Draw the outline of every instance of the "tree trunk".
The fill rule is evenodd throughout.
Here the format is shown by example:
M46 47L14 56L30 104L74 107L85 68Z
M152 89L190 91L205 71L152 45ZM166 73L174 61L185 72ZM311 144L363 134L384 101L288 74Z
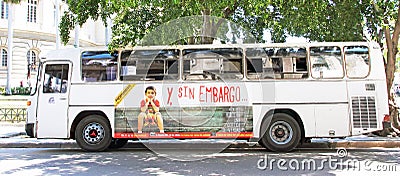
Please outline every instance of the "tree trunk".
M218 20L215 24L214 18L210 17L211 11L210 9L206 9L202 10L203 21L203 25L201 41L202 44L212 44L214 39L218 38L217 37L217 33L219 28L222 24L224 22L226 22L226 20L237 8L239 4L239 1L235 1L234 5L231 7L229 7L229 6L224 9L223 18L218 18Z
M385 34L386 41L387 47L387 52L386 71L387 90L387 91L389 95L389 100L391 96L390 97L391 88L393 83L395 67L395 59L394 46L395 48L393 41L390 36L390 32L388 28L387 26L384 30Z
M212 19L210 18L211 10L209 9L205 9L203 10L202 11L203 21L202 38L201 43L204 44L212 44L215 36L212 35L212 27L213 29Z
M391 93L392 84L393 84L395 68L396 56L398 52L398 43L400 31L400 9L399 7L394 30L392 37L390 34L389 24L389 20L385 18L384 22L385 26L383 28L386 41L387 49L386 75L388 97L389 99L389 109L391 121L394 128L399 129L400 129L398 115L398 111L396 108L394 97ZM400 1L399 4L400 6Z

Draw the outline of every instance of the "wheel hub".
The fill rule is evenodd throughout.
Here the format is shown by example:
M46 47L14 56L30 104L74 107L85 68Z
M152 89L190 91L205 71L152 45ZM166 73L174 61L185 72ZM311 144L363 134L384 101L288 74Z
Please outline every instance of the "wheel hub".
M291 126L288 123L284 121L277 121L272 124L269 132L270 136L270 137L274 143L282 145L282 144L286 144L290 142L293 136L293 130Z
M285 132L284 129L280 128L278 128L277 130L276 128L275 135L276 136L280 138L284 137L285 136Z
M89 132L89 136L92 138L96 138L98 134L96 130L92 130Z
M86 143L90 144L94 144L99 143L102 139L103 141L105 131L103 126L101 124L94 122L92 122L85 126L85 127L83 130L83 139L84 139Z

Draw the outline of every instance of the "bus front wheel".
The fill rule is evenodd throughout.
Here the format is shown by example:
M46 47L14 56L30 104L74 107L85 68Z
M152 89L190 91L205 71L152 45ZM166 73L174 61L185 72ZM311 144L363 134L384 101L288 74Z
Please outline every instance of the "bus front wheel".
M111 136L111 131L109 123L103 116L97 115L90 115L80 121L77 126L75 132L76 141L79 146L83 149L87 151L102 151L108 148L111 142L112 137Z
M288 114L282 113L274 114L271 120L265 120L262 124L261 138L259 141L260 145L263 146L272 151L283 152L291 151L299 144L301 137L301 132L300 127L296 120Z

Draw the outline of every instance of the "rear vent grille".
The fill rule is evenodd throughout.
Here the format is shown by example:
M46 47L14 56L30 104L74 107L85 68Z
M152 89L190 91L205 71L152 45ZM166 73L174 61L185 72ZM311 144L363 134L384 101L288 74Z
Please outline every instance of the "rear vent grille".
M356 128L364 128L362 129L371 128L377 128L377 117L376 110L375 97L371 96L365 96L361 97L352 97L352 107L353 123L353 127Z

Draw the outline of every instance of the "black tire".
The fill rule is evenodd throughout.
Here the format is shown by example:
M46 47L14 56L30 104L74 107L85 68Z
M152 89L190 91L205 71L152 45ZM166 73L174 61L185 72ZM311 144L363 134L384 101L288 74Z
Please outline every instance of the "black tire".
M28 123L26 124L25 125L25 131L27 135L31 138L35 137L34 134L34 124L32 123Z
M80 121L77 126L75 132L75 136L77 144L84 150L93 152L96 151L103 151L109 147L111 142L112 136L109 122L102 116L98 115L89 115Z
M264 147L272 151L279 152L288 152L292 150L297 147L301 139L301 132L300 127L296 120L288 114L282 113L277 113L273 115L273 116L271 121L267 119L264 120L261 127L261 139L259 140L259 144Z
M110 144L108 148L111 149L116 149L121 148L127 144L128 140L129 139L112 139Z

